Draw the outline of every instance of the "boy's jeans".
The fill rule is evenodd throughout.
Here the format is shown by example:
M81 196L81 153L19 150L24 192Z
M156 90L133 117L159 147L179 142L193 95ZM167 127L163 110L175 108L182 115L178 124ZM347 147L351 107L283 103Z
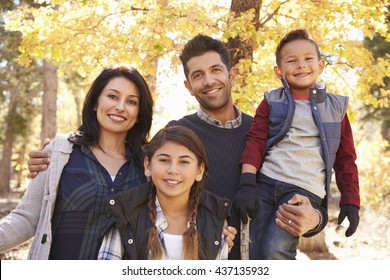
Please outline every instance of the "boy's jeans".
M313 207L318 209L322 202L321 198L309 192L294 185L275 180L260 173L257 183L257 187L259 198L259 206L255 213L250 226L250 238L251 242L249 251L251 260L257 259L262 260L290 260L295 259L299 237L294 236L281 228L275 223L277 207L286 202L293 197L294 194L300 194L308 197Z

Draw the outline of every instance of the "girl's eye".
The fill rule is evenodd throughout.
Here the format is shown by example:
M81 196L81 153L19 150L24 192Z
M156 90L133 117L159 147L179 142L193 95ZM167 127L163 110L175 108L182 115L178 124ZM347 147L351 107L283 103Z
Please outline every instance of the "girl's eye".
M189 161L183 160L179 162L184 165L186 164L189 164Z
M166 163L168 162L168 159L162 158L161 159L160 157L159 162Z

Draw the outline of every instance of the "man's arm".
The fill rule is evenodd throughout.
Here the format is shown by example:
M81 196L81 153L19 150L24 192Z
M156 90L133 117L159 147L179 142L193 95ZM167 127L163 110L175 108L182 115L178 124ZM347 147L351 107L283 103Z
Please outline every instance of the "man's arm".
M49 157L51 156L51 153L47 151L44 151L44 148L52 141L48 138L45 138L43 144L43 148L40 150L33 150L28 153L29 159L27 162L28 168L30 172L28 175L28 178L32 179L36 177L40 171L42 171L46 170L50 161Z

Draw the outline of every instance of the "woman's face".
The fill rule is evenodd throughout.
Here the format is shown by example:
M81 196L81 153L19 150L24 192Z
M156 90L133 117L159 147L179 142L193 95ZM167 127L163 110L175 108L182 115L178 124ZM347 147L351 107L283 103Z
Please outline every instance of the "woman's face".
M151 159L145 158L145 175L152 178L152 180L156 188L159 199L162 197L188 200L191 188L195 181L202 181L204 170L204 164L199 165L196 155L186 147L175 142L169 141L164 144L156 151Z
M98 100L97 104L94 109L97 113L97 118L101 133L112 133L120 135L125 134L133 127L137 120L139 111L140 95L138 87L131 81L123 77L116 77L111 79L101 93Z

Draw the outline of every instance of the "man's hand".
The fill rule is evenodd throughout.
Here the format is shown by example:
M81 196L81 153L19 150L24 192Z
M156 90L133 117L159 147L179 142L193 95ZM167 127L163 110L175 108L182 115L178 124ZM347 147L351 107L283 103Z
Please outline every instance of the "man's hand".
M340 225L347 216L350 224L345 233L345 237L349 237L354 234L358 226L360 218L359 215L359 208L354 205L346 204L347 205L342 205L341 208L338 218L338 224Z
M237 232L236 228L230 226L223 230L223 234L224 234L226 238L225 237L226 242L228 245L228 252L230 253L231 250L234 245L234 240L237 233Z
M29 159L27 162L30 173L28 174L28 178L32 179L36 177L40 171L42 171L46 170L50 161L49 158L51 154L49 152L45 152L41 150L33 150L28 153ZM44 147L43 145L42 149L47 145L49 144L51 140L49 138L45 138L43 142Z
M250 173L242 173L240 179L240 183L238 191L234 199L233 204L239 215L243 224L248 224L248 217L253 218L254 213L257 207L258 199L257 187L256 180L256 174Z
M320 221L320 214L312 206L308 198L299 194L295 194L286 204L280 205L276 213L276 222L278 226L296 236L300 236L304 234L310 230L316 228Z

